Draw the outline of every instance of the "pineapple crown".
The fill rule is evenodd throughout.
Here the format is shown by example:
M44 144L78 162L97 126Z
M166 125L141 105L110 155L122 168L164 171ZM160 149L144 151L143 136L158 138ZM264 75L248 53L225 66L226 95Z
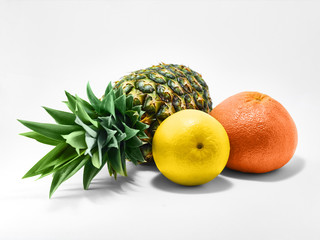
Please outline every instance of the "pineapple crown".
M136 165L145 161L140 149L144 142L140 140L148 137L144 131L150 126L139 121L144 112L141 109L141 105L134 106L132 95L126 96L123 92L122 88L114 89L111 83L109 83L102 98L98 99L94 94L88 82L87 89L88 102L75 95L75 97L66 91L67 101L64 102L72 112L67 112L44 107L44 108L56 122L56 124L34 122L22 120L17 120L33 131L20 134L43 143L55 146L52 150L36 163L22 178L26 178L40 175L39 179L52 173L53 177L50 190L49 197L54 193L61 184L72 176L83 167L83 185L84 189L88 189L93 178L98 174L105 164L107 164L110 176L117 178L117 174L127 176L126 169L126 159L132 162Z

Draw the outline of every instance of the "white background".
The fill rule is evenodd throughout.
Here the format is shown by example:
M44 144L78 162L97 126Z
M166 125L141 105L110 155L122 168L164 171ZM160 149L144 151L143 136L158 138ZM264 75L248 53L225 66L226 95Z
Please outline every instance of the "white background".
M320 114L319 88L320 72L320 1L154 1L18 1L0 1L0 125L1 129L0 206L0 239L212 239L291 239L320 239L319 221L320 209L320 156L319 152ZM202 186L191 188L175 185L164 178L154 166L129 166L128 177L115 181L108 176L107 169L98 175L88 191L82 190L82 171L63 184L49 201L48 196L51 177L36 181L32 179L21 179L25 172L51 148L17 135L28 130L15 120L22 119L43 122L53 122L40 106L46 106L64 110L64 89L85 98L85 88L88 80L97 95L101 95L109 81L114 81L131 71L151 66L160 62L184 64L201 73L209 86L214 106L226 98L238 92L250 90L266 93L283 104L291 114L298 128L299 141L295 156L284 168L268 174L250 175L225 171L211 182Z

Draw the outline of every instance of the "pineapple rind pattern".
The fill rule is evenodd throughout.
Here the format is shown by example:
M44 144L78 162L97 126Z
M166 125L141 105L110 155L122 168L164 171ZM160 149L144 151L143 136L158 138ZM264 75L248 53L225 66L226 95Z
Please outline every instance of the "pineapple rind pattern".
M125 94L133 96L133 101L134 105L141 105L143 111L145 111L140 121L151 126L145 131L149 138L143 140L148 143L140 147L146 160L147 161L152 161L152 153L151 145L153 136L157 128L161 123L165 119L176 112L185 109L197 109L209 113L212 109L212 103L208 91L208 87L200 74L183 65L169 64L162 63L151 67L133 72L121 78L114 86L115 89L122 88Z

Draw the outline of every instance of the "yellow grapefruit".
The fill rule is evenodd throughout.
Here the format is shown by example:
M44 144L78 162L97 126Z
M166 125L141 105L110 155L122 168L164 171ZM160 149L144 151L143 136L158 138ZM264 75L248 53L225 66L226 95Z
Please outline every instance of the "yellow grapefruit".
M230 148L228 136L222 125L214 118L208 114L198 110L191 110L189 109L180 111L172 115L163 121L155 132L152 145L152 150L155 163L161 173L170 180L178 184L190 186L203 184L210 181L220 174L226 165L228 159Z

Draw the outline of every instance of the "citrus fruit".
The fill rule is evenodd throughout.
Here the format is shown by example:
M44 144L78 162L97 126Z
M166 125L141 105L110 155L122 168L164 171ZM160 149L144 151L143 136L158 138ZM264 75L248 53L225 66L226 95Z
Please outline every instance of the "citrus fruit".
M230 148L228 137L226 132L222 125L214 118L208 114L198 110L182 110L172 115L163 121L155 132L152 145L152 150L155 163L161 173L170 180L178 184L189 186L200 185L209 182L222 172L227 162L229 154Z
M298 139L296 126L292 118L286 109L277 101L267 95L256 92L242 92L228 98L215 107L210 114L218 120L224 127L228 134L230 142L230 154L227 167L231 169L243 172L258 173L265 173L282 167L291 159L294 154L297 144Z

